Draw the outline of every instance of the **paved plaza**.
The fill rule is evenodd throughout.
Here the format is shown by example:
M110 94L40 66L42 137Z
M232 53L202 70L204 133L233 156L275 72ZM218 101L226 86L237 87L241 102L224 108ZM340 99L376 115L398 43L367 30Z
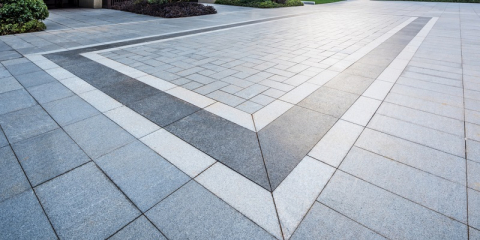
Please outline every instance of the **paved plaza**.
M52 9L46 22L48 31L0 37L0 239L380 239L480 239L480 4L370 1L344 1L330 4L274 9L260 9L214 5L219 14L175 19L164 19L104 9Z

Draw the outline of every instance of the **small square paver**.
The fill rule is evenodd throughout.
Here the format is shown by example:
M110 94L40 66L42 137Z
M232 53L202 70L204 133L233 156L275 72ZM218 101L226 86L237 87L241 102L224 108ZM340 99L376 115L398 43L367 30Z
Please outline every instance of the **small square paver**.
M45 133L38 136L15 143L12 146L29 179L33 186L35 186L41 183L57 176L90 160L88 157L68 135L61 129L56 129L56 130Z
M264 106L251 101L247 101L237 106L236 108L241 110L247 113L252 114L264 107Z
M137 141L116 150L95 160L100 167L112 180L142 211L146 211L171 193L191 179L188 176L179 170L141 142Z
M28 73L20 75L15 76L16 79L26 88L27 88L48 83L57 81L57 80L47 73L43 71L38 71L36 72Z
M78 96L75 95L70 97L51 102L44 104L45 110L54 118L56 122L62 126L65 126L93 116L99 114L100 112Z
M5 114L0 116L0 123L10 143L14 143L43 133L58 128L58 126L53 120L39 105L23 109L18 111Z
M5 201L0 201L0 226L0 231L3 239L57 239L57 238L52 228L39 203L32 190L28 190Z
M240 104L246 100L239 97L233 95L219 90L217 90L207 95L207 97L209 97L216 100L231 106L234 107Z
M92 239L107 238L141 214L103 173L96 167L94 163L89 163L52 180L34 188L52 224L60 238L85 238Z
M129 240L144 239L148 239L167 240L154 225L144 216L140 216L140 217L116 233L108 239L115 240Z
M24 88L22 86L15 78L11 77L7 77L5 78L0 78L0 94L11 91L20 89Z
M28 88L28 90L37 101L41 104L49 102L68 97L69 96L73 95L73 92L72 92L62 84L59 82L53 82L51 83L44 84L34 87Z
M78 122L65 127L65 130L82 149L93 159L95 159L120 147L125 145L134 140L134 137L129 134L113 122L103 115L98 115Z
M250 99L250 101L257 103L264 106L267 105L275 100L274 98L261 94Z
M0 148L0 174L1 178L0 185L0 202L12 197L29 189L30 189L30 185L25 176L13 152L9 146Z
M170 239L210 239L214 238L223 239L274 239L272 236L214 195L197 183L193 181L191 181L173 194L150 210L146 213L147 217Z
M2 93L0 93L0 115L3 114L15 111L21 109L33 106L37 104L36 102L31 96L25 89L17 89L19 90L10 91Z

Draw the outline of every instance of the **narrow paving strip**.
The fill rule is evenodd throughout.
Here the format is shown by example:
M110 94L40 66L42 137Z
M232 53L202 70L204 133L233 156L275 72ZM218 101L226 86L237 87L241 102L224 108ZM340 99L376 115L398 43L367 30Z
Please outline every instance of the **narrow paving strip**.
M480 232L478 209L479 197L478 187L479 137L477 97L479 38L478 17L472 4L361 2L371 7L362 9L357 1L328 5L320 12L333 21L324 21L327 25L304 24L302 15L232 27L170 36L184 46L176 49L163 36L74 50L47 56L35 55L2 62L0 97L0 151L3 166L0 202L0 229L9 238L71 238L88 236L92 238L127 238L131 236L150 238L258 238L414 238L476 239ZM199 90L184 88L184 84L151 75L145 65L160 67L158 54L171 54L191 58L173 67L193 69L176 79L184 79L193 74L208 75L208 71L196 69L210 63L192 66L200 57L202 41L230 42L228 32L240 42L242 35L254 34L260 40L271 40L269 33L277 35L279 50L262 59L266 68L257 71L274 74L271 81L294 86L284 95L267 96L275 99L255 112L244 112ZM226 62L211 61L217 67L238 68L238 58L248 58L227 45L217 46L213 47ZM353 32L340 20L335 28L335 15L327 15L327 10L337 11L340 5L351 12L336 17L357 17L357 28L366 28L362 21L372 26L367 30ZM131 48L133 53L149 53L126 61L116 56ZM320 29L338 30L321 33L334 38L304 39ZM252 75L237 70L221 77L216 82L233 75L242 80ZM255 39L247 39L238 49L256 47ZM297 26L298 32L289 32L283 21ZM261 16L275 18L281 11L276 10ZM298 10L311 18L311 7ZM281 33L260 28L268 24ZM391 21L367 22L376 17ZM273 84L258 93L271 91ZM244 117L246 113L251 119L251 126ZM248 68L249 61L244 61L241 67ZM400 16L389 16L395 9ZM319 60L318 54L330 54ZM294 75L278 77L290 71ZM292 58L295 65L286 64Z

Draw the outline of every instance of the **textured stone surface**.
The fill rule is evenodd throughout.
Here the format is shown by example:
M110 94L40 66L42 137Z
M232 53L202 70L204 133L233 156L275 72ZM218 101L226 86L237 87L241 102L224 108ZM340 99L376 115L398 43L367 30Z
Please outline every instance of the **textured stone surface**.
M110 238L108 239L119 240L131 240L142 239L146 240L151 239L162 239L160 240L166 239L152 224L148 219L142 216L137 219L125 227Z
M147 217L165 234L167 238L178 239L223 239L227 238L236 239L275 239L262 229L197 183L192 181L171 195L166 199L146 213Z
M137 217L140 213L103 173L92 163L89 163L55 179L39 186L35 188L41 203L60 238L106 238Z

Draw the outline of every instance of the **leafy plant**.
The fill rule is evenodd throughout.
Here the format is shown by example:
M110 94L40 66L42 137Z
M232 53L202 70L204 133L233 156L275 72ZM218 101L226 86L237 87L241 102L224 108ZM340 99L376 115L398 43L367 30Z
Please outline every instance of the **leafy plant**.
M46 29L46 27L44 23L37 20L32 20L30 21L22 24L18 23L10 24L0 24L0 35L13 34L21 33L38 31L42 31Z
M47 7L42 0L1 0L3 5L0 9L0 22L13 24L18 23L25 23L34 20L42 20L46 19L49 15Z
M216 0L215 3L218 4L230 5L241 6L249 7L264 8L273 8L284 7L299 6L303 6L303 3L299 0Z

